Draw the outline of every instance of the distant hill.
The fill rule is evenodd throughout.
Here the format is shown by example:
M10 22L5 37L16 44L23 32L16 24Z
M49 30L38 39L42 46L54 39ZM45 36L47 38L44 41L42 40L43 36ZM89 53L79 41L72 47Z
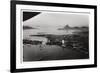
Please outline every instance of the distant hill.
M68 25L64 26L64 29L68 29L72 28Z
M58 28L58 30L63 30L74 29L88 29L88 27L86 26L78 27L74 26L76 27L70 27L68 24L66 25L62 28Z
M29 29L36 29L38 28L34 28L29 26L23 26L23 28L24 30Z
M66 25L62 28L58 28L58 30L62 30L71 29L73 28L68 25Z

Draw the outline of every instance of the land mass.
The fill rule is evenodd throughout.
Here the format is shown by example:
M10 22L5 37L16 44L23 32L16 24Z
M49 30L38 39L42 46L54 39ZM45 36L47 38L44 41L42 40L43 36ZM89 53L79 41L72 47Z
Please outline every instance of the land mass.
M23 26L23 30L30 29L38 29L33 27L28 26Z
M72 27L68 25L66 25L62 28L58 28L58 30L70 30L68 29L76 30L74 29L79 30L83 30L81 29L86 30L89 28L87 26L77 27Z

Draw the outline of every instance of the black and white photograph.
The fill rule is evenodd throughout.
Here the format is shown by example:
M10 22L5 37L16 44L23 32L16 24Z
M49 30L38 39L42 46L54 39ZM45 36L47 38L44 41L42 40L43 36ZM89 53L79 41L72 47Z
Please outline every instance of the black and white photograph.
M27 61L25 62L32 61L39 61L56 60L63 60L80 59L88 59L89 57L89 18L88 13L74 13L73 11L73 15L71 12L49 12L31 12L23 11L23 61Z

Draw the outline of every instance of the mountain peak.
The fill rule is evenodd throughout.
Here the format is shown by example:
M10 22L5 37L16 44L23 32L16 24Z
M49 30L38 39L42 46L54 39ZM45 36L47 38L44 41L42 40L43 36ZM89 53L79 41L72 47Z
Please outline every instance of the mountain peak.
M67 25L64 26L64 29L67 29L71 27L67 24Z

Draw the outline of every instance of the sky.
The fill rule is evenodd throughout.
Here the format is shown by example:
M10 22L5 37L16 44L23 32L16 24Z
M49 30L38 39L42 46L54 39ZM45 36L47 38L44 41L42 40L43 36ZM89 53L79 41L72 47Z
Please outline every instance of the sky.
M38 28L38 26L41 27L63 27L68 24L68 25L72 27L76 26L80 27L81 26L88 26L89 24L89 18L88 14L84 14L74 13L75 14L69 13L65 13L59 12L61 13L53 12L42 12L36 16L29 19L23 22L24 25L35 27L37 26Z

